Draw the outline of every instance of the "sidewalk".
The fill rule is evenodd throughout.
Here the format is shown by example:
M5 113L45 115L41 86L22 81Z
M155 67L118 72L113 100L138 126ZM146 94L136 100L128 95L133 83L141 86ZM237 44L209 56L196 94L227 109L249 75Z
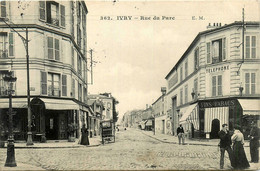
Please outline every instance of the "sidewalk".
M101 138L100 136L96 136L96 137L89 138L89 141L90 145L82 145L78 144L79 139L76 139L75 142L68 142L68 140L47 140L47 142L46 143L34 142L33 141L34 145L27 146L25 141L21 142L14 142L15 148L76 148L89 147L93 147L101 145ZM5 148L7 148L7 141L5 144Z
M155 136L153 131L146 131L138 129L136 129L142 132L144 134L148 136L157 140L165 143L178 144L178 137L176 136L162 134L156 133ZM185 138L185 144L188 145L195 145L212 146L218 146L220 140L218 139L193 139ZM249 147L249 141L245 140L245 143L244 147Z

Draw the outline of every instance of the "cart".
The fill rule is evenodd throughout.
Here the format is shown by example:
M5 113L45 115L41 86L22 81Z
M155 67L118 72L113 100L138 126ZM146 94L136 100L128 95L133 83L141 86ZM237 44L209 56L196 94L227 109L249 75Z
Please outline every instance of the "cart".
M114 124L112 120L104 120L100 122L101 128L102 144L104 144L106 142L115 142L115 131Z

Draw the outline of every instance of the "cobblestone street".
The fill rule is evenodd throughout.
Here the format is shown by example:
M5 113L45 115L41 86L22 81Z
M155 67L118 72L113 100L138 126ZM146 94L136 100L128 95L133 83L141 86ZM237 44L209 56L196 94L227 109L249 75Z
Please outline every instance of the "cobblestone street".
M104 169L108 170L137 169L170 169L177 170L175 169L204 170L214 170L219 169L219 152L216 146L188 145L183 145L164 143L145 135L141 130L130 129L126 130L121 130L116 133L116 142L94 147L86 147L84 146L76 148L59 148L27 149L28 148L21 149L16 149L16 160L18 167L20 163L29 164L43 169L68 170L75 170ZM0 161L4 163L6 156L6 148L0 150ZM226 153L224 169L230 169L230 164ZM250 157L248 153L249 149L246 148L248 160ZM0 169L10 169L1 165Z

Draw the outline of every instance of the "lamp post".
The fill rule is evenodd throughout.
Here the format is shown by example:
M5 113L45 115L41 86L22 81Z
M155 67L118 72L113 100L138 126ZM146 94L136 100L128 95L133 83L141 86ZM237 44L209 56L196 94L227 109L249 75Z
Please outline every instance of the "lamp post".
M7 156L5 164L6 167L16 167L15 154L14 144L13 127L13 119L12 102L12 93L14 92L13 87L13 82L15 82L17 78L12 76L12 73L14 72L8 72L8 74L3 78L4 80L5 81L9 83L9 90L6 91L8 91L9 99L9 110L8 112L9 116L8 133L8 139L7 152Z
M28 108L27 112L28 120L28 125L27 140L27 144L25 145L33 145L32 137L31 126L32 115L31 115L30 98L30 86L29 69L29 58L28 41L29 43L28 36L28 29L26 26L26 38L25 38L18 32L9 24L5 21L9 21L8 20L7 18L0 18L0 22L3 22L11 29L16 33L18 34L18 35L22 40L25 46L26 54L27 73L27 104Z

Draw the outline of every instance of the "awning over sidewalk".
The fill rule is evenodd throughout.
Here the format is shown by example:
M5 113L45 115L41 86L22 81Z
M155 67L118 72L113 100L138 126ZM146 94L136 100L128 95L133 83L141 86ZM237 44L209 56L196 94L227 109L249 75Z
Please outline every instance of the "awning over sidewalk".
M239 102L243 109L243 115L260 115L260 99L238 99Z
M45 104L45 108L51 110L79 110L79 104L76 103L71 100L57 99L41 98L40 98Z
M152 126L152 120L148 120L145 125L148 126Z
M27 99L25 98L12 98L12 108L27 108ZM0 108L9 108L9 98L1 98L0 101Z
M197 103L193 104L188 107L187 107L185 111L183 110L180 111L183 112L183 115L179 121L180 124L183 124L187 122L188 123L192 123L195 129L198 130L199 130L199 118L197 110Z

